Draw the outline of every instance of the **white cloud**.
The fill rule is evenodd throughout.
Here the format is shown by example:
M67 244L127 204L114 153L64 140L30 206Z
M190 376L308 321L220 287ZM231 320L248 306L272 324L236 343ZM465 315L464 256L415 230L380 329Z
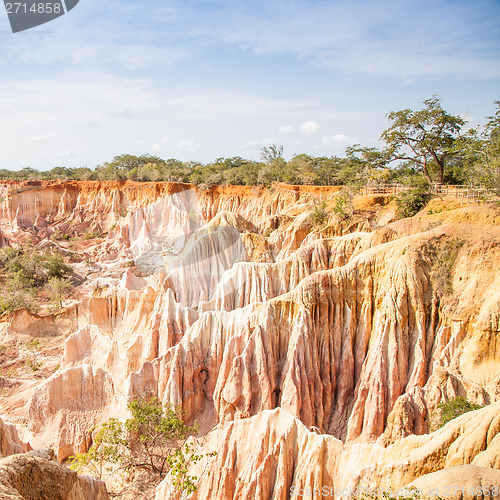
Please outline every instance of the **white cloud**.
M282 134L287 135L292 134L296 132L295 128L292 126L283 126L279 128L279 133Z
M59 158L67 158L73 156L73 153L69 150L65 150L67 151L59 152L54 154L54 157Z
M259 147L259 145L258 141L252 140L250 140L245 143L238 146L239 149L254 149L258 147Z
M140 139L131 139L129 140L124 140L123 142L127 144L136 145L140 145L144 144L145 141Z
M357 139L344 134L337 134L333 136L322 136L320 143L314 146L314 149L321 149L331 147L346 147L356 143Z
M200 144L191 139L183 139L177 143L177 149L181 151L193 153L199 151L201 146L200 145Z
M57 118L67 118L69 122L79 127L90 122L97 122L101 123L106 120L120 118L129 118L139 111L154 108L157 104L157 98L150 88L150 82L142 79L130 80L114 77L101 78L102 75L95 75L94 81L75 81L75 79L16 81L12 81L0 86L0 106L4 105L7 113L11 115L12 123L16 122L24 124L39 121L46 124Z
M276 144L276 139L271 138L267 138L262 140L262 145L266 147L268 147L274 144Z
M41 134L27 138L28 143L29 142L45 142L49 141L54 138L55 138L55 134L53 133L47 133L45 134Z
M171 140L171 138L167 136L164 136L161 141L162 144L168 144Z
M301 132L307 135L313 134L317 132L320 128L320 126L317 122L313 121L307 121L301 125L300 128Z
M180 112L184 115L190 115L194 118L210 116L235 116L239 118L243 116L260 116L267 117L271 114L278 114L282 116L297 116L316 104L313 100L306 100L301 97L293 99L278 97L266 97L234 90L229 91L225 89L212 89L208 88L200 92L179 91L174 96L162 101L171 112Z
M295 54L298 58L311 60L320 67L327 67L346 73L369 73L407 79L412 76L435 75L448 75L477 78L499 77L500 73L498 54L498 19L500 12L498 3L491 0L480 0L450 5L447 1L421 0L417 7L414 2L387 0L368 0L355 4L347 0L337 0L333 2L307 2L297 0L287 3L287 9L281 8L281 2L269 2L254 10L233 6L227 10L233 15L230 23L214 16L211 21L219 25L214 29L211 25L212 34L206 33L207 38L227 43L258 54ZM440 29L436 31L434 23L425 22L429 19L440 19ZM333 20L335 20L335 29L331 29Z
M161 147L160 144L155 144L151 146L151 150L154 152L156 152L160 151Z

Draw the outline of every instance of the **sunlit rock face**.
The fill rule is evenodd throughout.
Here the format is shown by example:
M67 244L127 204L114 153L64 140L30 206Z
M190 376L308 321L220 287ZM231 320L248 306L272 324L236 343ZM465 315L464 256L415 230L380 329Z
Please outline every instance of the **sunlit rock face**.
M0 211L4 238L13 242L24 237L26 227L35 227L31 234L47 239L51 230L80 231L100 224L109 233L80 247L86 261L74 265L82 277L79 301L67 315L42 319L18 312L0 320L0 334L5 340L35 327L43 337L56 327L62 343L56 372L32 385L26 401L27 434L34 445L53 446L60 461L90 445L92 427L112 416L126 418L126 403L134 398L156 396L167 405L181 406L187 418L199 420L202 437L193 443L205 453L216 451L194 497L205 498L286 498L292 486L308 489L330 484L403 486L420 477L451 466L472 465L489 469L499 467L497 403L500 399L500 218L495 208L444 202L438 215L423 211L414 218L394 222L394 205L383 196L354 199L354 215L348 221L336 216L332 207L338 188L274 186L274 190L228 186L199 192L193 185L120 183L43 183L38 186L8 184ZM437 404L458 394L486 408L431 434ZM321 198L333 210L320 226L309 216ZM166 482L159 488L157 499L174 497ZM446 244L453 239L461 241L452 257L447 254ZM62 251L73 251L61 242Z
M43 440L47 445L55 449L58 459L62 460L87 449L91 440L91 428L101 421L103 412L114 403L116 397L113 382L109 374L99 367L88 365L65 369L51 377L47 381L36 388L29 404L29 424L33 433L43 435Z
M313 493L308 495L304 492L321 491L324 497L349 497L351 492L368 493L378 488L385 491L416 487L422 488L423 493L448 485L459 477L458 470L464 474L460 484L491 486L500 474L498 467L491 459L499 456L500 424L500 402L485 408L462 416L434 433L418 436L409 436L388 447L372 444L346 444L327 434L319 434L317 429L307 427L298 419L280 408L264 411L251 418L234 421L224 426L219 426L203 438L192 441L204 458L192 467L191 472L202 479L193 499L214 498L228 499L237 498L288 498L302 490L302 496L316 498ZM181 498L172 487L172 478L168 475L157 489L156 500Z
M169 265L169 260L176 257L185 247L189 236L199 223L200 209L195 190L186 190L160 199L154 203L138 209L131 214L128 223L128 232L131 255L139 269L148 274L164 271L166 267L176 267L175 262Z
M56 500L68 499L75 500L110 500L104 482L96 478L85 476L81 476L67 467L56 462L52 450L42 449L32 451L28 453L17 454L0 460L0 497L6 500L24 500L30 498L50 498Z

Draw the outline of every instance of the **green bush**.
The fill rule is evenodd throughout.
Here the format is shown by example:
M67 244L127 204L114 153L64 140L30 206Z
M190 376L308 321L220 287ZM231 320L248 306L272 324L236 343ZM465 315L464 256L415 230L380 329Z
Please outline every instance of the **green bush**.
M53 241L61 240L65 240L67 241L71 238L69 234L60 232L60 231L56 229L49 238Z
M333 209L334 213L338 216L343 220L347 219L352 217L353 212L352 199L352 195L348 190L343 190L340 194L336 196L334 203Z
M46 285L53 298L58 294L57 300L61 301L59 295L64 295L63 288L67 291L71 286L68 279L74 274L71 267L65 264L61 255L53 252L29 251L20 246L14 248L6 247L0 248L0 289L2 293L0 297L0 314L14 309L23 308L36 312L39 306L37 294ZM57 280L66 285L57 287Z
M3 294L0 298L0 314L22 308L24 308L35 313L38 308L38 304L34 293L30 291L16 290L12 291L8 290L3 292Z
M41 347L40 342L36 339L28 342L24 344L26 348L30 353L31 359L29 358L25 360L25 364L34 372L39 370L43 366L42 362L38 361L38 354L40 353Z
M70 277L73 273L71 267L65 264L63 259L61 255L57 253L54 253L45 255L42 262L42 266L45 270L47 279L54 278L66 278Z
M465 398L461 396L456 397L442 402L437 407L439 414L438 428L442 427L452 420L468 412L480 409L482 406L470 402Z
M88 230L84 232L83 237L84 240L88 240L96 238L97 238L102 234L97 230L92 230L88 229Z
M56 277L53 277L48 280L46 287L49 293L51 302L55 307L62 308L64 299L66 299L70 295L72 287L69 281L65 279Z
M34 372L39 370L43 365L41 362L34 360L27 359L25 363Z
M196 427L190 427L184 422L178 409L168 407L164 408L157 398L132 400L127 406L132 415L124 423L113 417L102 425L87 453L81 453L71 458L71 468L80 472L88 471L101 478L113 473L117 469L131 470L137 468L145 470L161 478L170 471L174 478L174 486L183 493L191 493L195 491L197 478L187 473L190 463L199 461L202 457L194 454L192 449L186 443L187 436L196 431Z
M413 183L413 186L407 191L402 192L396 199L397 210L396 214L398 218L403 218L412 217L418 213L430 200L432 196L430 189L430 185L424 181L420 180Z
M324 224L327 219L329 214L326 209L326 200L322 200L322 201L315 203L312 208L312 211L309 217L313 224L317 226Z

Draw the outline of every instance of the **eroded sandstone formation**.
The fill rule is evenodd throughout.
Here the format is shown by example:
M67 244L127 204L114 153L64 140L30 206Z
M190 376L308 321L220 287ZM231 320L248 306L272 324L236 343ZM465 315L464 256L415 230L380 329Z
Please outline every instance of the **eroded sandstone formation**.
M200 451L206 457L191 471L202 479L193 499L212 498L224 499L241 498L285 498L295 491L327 491L326 497L333 497L336 490L335 496L350 496L349 492L367 493L378 488L387 491L415 486L421 489L423 494L430 492L430 488L444 488L456 480L461 466L466 465L471 472L464 475L463 484L489 485L500 473L497 463L500 439L500 403L458 418L434 433L418 436L409 436L388 447L372 444L345 444L332 436L318 433L317 429L308 428L299 420L281 409L263 411L253 417L232 422L227 425L218 427L198 442ZM177 497L169 476L157 488L156 500ZM215 458L207 455L212 451L218 452ZM318 499L322 495L308 495ZM447 476L448 468L454 471Z
M92 440L92 427L112 416L126 417L126 403L136 397L158 396L164 403L182 407L189 419L198 419L203 438L196 442L202 452L217 451L199 485L198 498L286 498L292 486L379 484L397 488L447 467L467 465L496 469L500 462L497 413L500 396L500 213L494 206L463 206L454 199L437 201L414 218L394 221L394 205L387 196L355 197L352 218L338 217L332 207L339 188L291 187L277 184L274 189L222 187L200 192L193 186L155 183L25 183L2 184L1 229L6 245L35 239L34 244L53 247L71 261L83 260L72 265L80 278L78 302L57 314L38 316L22 311L7 314L0 322L0 334L5 341L20 335L61 340L55 373L33 383L23 382L23 396L10 395L4 411L17 423L33 446L53 446L60 461L87 448ZM486 408L431 434L436 406L443 400L460 395ZM46 239L64 232L81 236L91 228L107 233L75 245ZM331 212L324 224L315 224L310 214L319 199L325 199ZM157 499L170 498L168 481L158 489Z
M27 453L13 455L0 460L0 495L3 500L27 500L32 499L49 500L110 500L104 482L87 476L80 476L75 472L56 462L51 450L37 450Z

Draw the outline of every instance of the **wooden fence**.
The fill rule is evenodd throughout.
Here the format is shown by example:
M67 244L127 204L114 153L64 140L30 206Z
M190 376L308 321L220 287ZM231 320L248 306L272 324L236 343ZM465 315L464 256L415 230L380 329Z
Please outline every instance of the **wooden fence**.
M480 187L475 187L460 185L442 185L434 184L431 189L431 190L434 195L445 196L451 196L469 201L487 201L496 198L493 193L489 192L486 188ZM399 184L385 184L387 185L365 186L362 190L366 195L371 194L397 195L402 192L410 190L410 186Z

